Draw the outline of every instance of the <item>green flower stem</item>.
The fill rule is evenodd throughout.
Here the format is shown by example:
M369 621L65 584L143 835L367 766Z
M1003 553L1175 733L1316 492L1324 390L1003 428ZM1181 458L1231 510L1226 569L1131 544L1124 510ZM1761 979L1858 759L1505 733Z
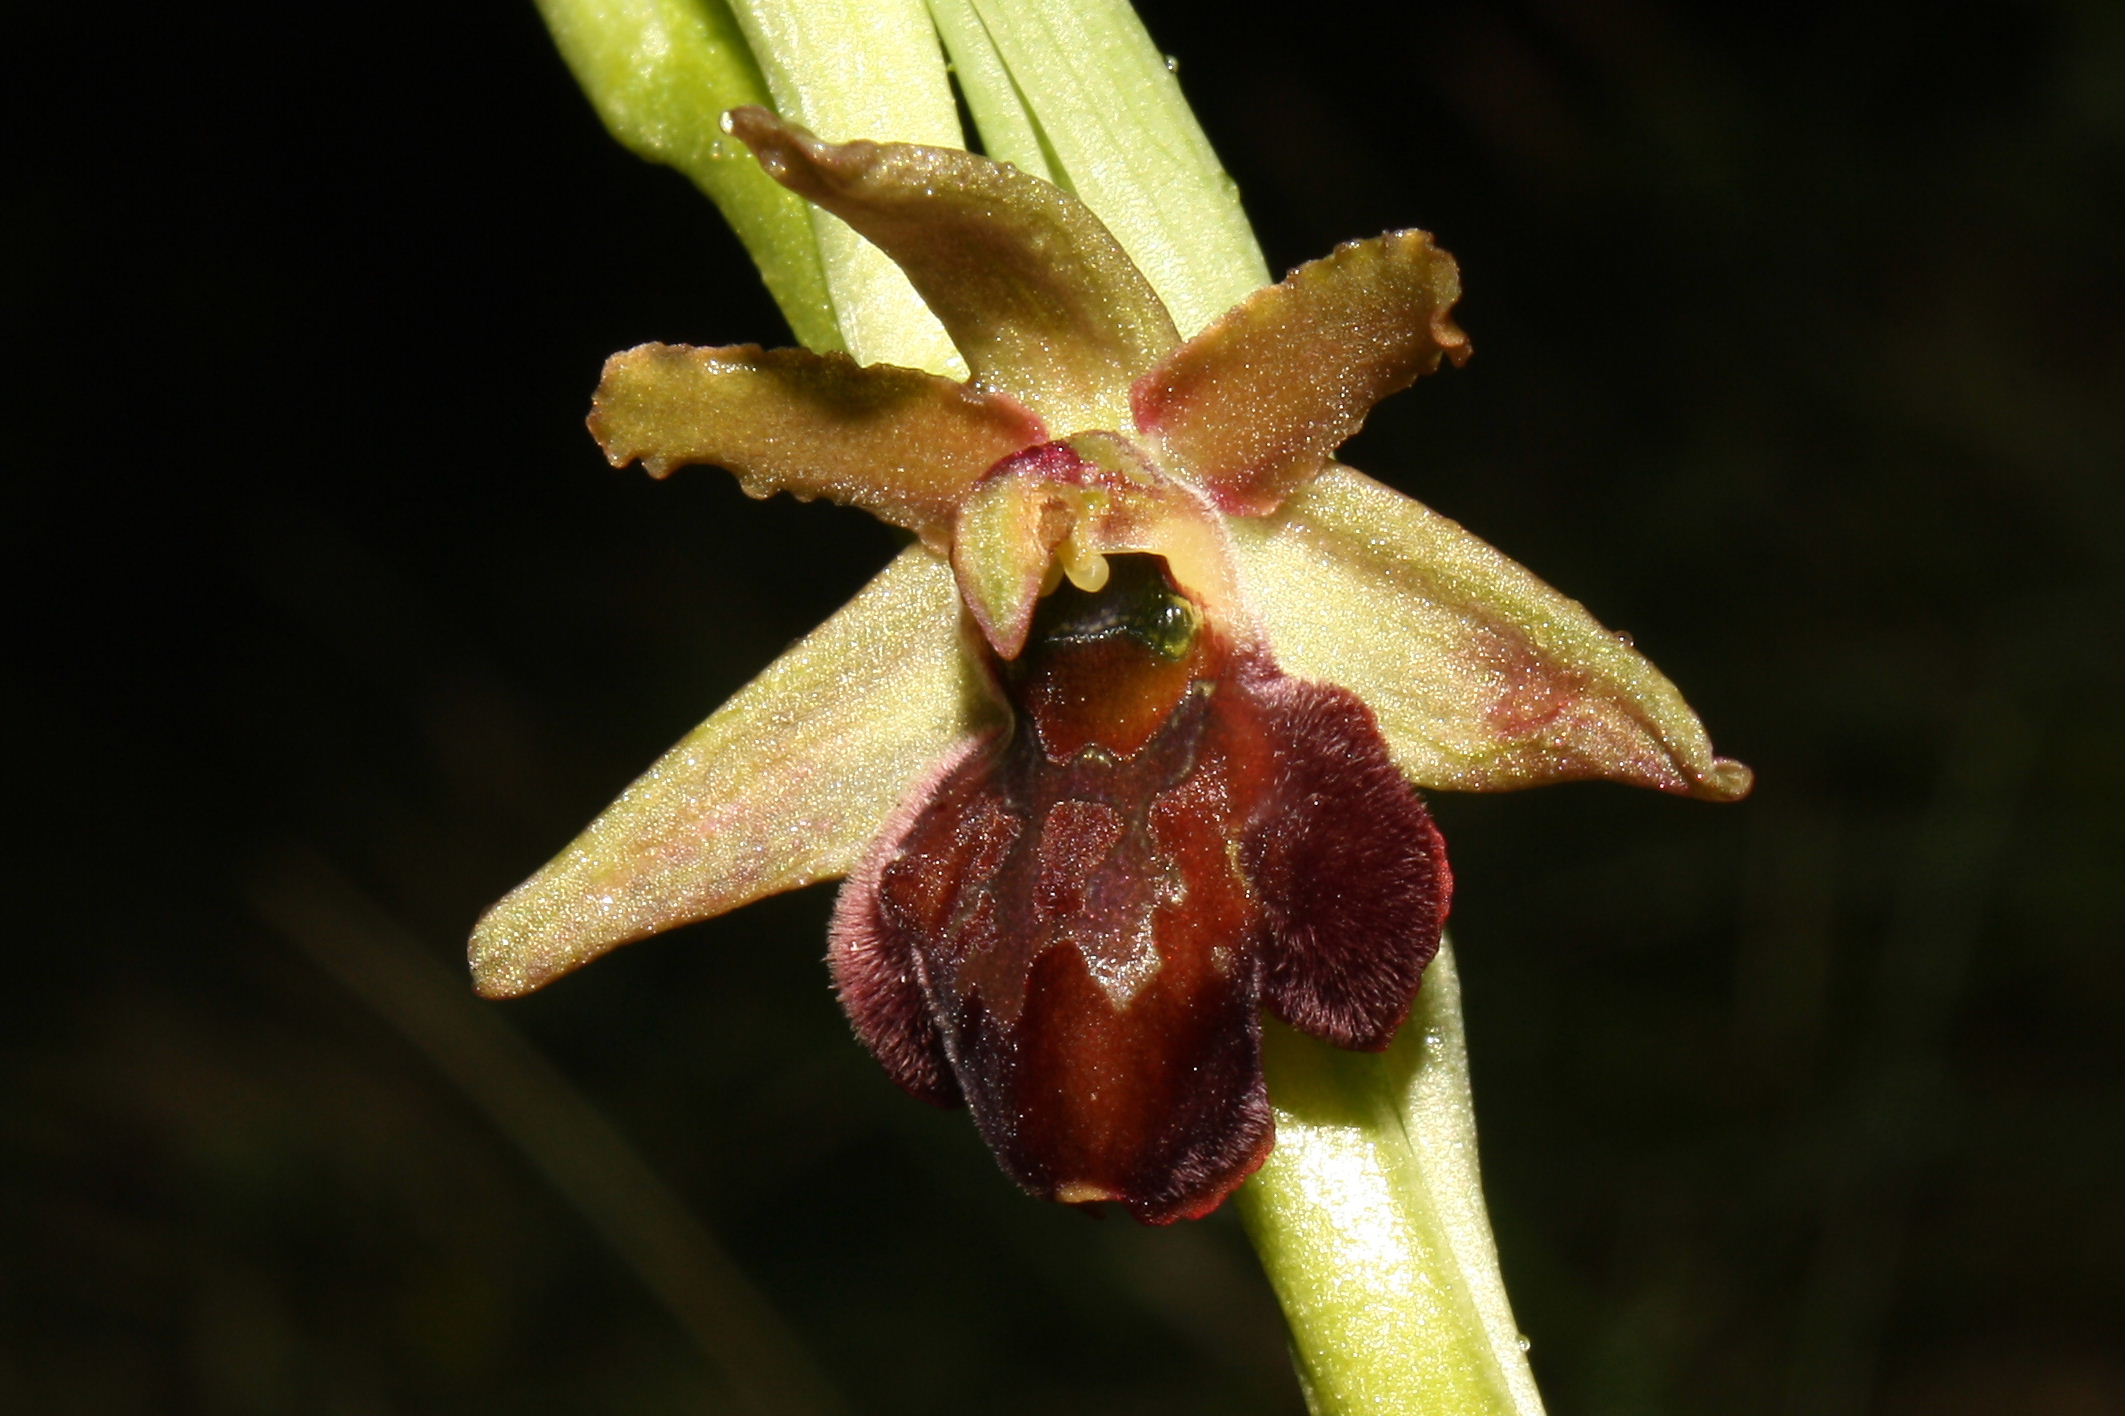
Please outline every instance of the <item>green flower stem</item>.
M1158 50L1125 0L772 0L769 0L539 0L563 53L609 127L629 148L692 175L737 228L801 341L816 349L846 347L858 358L962 375L965 367L898 271L823 213L810 225L799 202L742 159L719 125L727 107L762 100L829 139L873 138L960 146L940 35L990 154L1040 172L1085 200L1112 229L1188 335L1267 280L1267 271L1236 195ZM1348 1054L1273 1025L1265 1044L1269 1088L1277 1110L1278 1147L1235 1201L1286 1313L1307 1398L1319 1416L1538 1416L1542 1409L1505 1296L1480 1188L1455 966L1443 948L1396 1045L1383 1055Z
M828 350L842 348L807 204L769 178L738 143L721 133L720 116L734 106L770 103L768 88L736 20L723 0L538 0L539 10L563 58L611 134L632 152L685 173L715 203L748 251L798 339L809 348Z
M1315 1416L1539 1416L1542 1408L1504 1290L1482 1198L1456 967L1449 946L1428 967L1412 1016L1388 1052L1376 1055L1343 1052L1273 1024L1264 1039L1268 1084L1276 1113L1277 1147L1237 1197L1240 1213L1288 1319L1301 1383Z
M929 9L953 67L954 76L978 130L985 154L996 161L1006 162L1050 182L1058 182L1058 175L1034 116L972 0L929 0Z
M1270 277L1236 193L1181 91L1175 73L1126 0L970 0L1040 137L1054 181L1092 208L1159 292L1184 338L1193 335ZM963 85L981 77L980 66L960 73Z

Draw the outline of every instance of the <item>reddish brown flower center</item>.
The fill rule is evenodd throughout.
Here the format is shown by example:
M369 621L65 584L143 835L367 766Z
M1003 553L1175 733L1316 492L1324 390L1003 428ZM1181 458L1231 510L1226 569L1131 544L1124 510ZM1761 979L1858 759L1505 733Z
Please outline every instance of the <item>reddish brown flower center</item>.
M997 670L1017 727L949 768L905 826L854 881L837 919L833 956L838 984L859 1030L904 1086L935 1100L965 1099L1006 1170L1033 1192L1071 1202L1120 1200L1142 1219L1162 1222L1211 1210L1267 1155L1272 1128L1259 1065L1259 1006L1346 1046L1382 1046L1403 1016L1444 914L1445 868L1435 831L1388 759L1368 712L1345 691L1300 683L1232 647L1149 556L1117 556L1102 591L1063 587L1043 601L1024 654Z

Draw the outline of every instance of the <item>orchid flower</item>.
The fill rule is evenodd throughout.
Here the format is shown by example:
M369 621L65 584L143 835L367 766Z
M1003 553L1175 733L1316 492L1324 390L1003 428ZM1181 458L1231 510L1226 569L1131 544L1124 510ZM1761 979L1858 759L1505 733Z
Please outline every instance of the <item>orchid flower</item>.
M829 944L834 984L858 1034L902 1088L938 1104L965 1104L1005 1171L1032 1194L1069 1203L1117 1202L1148 1223L1207 1214L1264 1161L1275 1139L1263 1077L1261 1010L1344 1049L1383 1050L1404 1020L1439 942L1452 888L1443 844L1417 789L1491 791L1597 776L1716 801L1746 794L1749 770L1716 755L1681 695L1627 641L1455 524L1333 460L1376 402L1470 349L1449 315L1460 290L1455 262L1419 230L1349 244L1253 294L1185 342L1152 287L1089 208L1043 179L955 148L821 140L757 107L727 120L768 174L886 252L937 316L971 374L965 382L824 352L645 345L609 360L589 421L613 464L726 466L752 495L823 496L863 508L915 538L869 585L653 766L564 853L488 912L472 939L474 979L489 997L523 994L622 944L784 890L845 875Z

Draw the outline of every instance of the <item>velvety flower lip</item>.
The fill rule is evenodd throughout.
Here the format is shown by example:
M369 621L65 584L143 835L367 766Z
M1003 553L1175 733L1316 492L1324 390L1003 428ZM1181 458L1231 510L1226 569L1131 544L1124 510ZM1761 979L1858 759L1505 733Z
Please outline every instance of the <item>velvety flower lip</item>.
M916 540L834 617L776 661L623 794L567 851L488 912L471 941L475 984L490 997L524 993L625 942L789 888L846 875L829 960L855 1029L902 1087L936 1102L966 1104L1007 1172L1033 1193L1068 1202L1117 1201L1153 1223L1207 1213L1263 1158L1272 1142L1259 1056L1261 1008L1343 1047L1382 1048L1407 1013L1451 896L1444 849L1414 788L1495 790L1597 776L1718 801L1747 793L1748 769L1718 756L1673 685L1578 606L1448 520L1332 460L1373 404L1470 348L1451 318L1459 272L1424 232L1404 231L1339 247L1184 339L1149 285L1089 210L1047 182L965 152L897 144L827 144L757 108L729 120L771 176L849 224L900 264L967 360L967 382L801 351L645 345L608 361L590 424L614 464L726 466L753 495L829 496L909 530Z

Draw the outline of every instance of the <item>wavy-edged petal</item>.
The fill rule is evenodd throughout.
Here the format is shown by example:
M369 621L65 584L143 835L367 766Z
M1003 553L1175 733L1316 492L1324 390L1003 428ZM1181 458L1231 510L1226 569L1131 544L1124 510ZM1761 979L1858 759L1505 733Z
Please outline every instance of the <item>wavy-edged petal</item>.
M1567 780L1605 778L1718 801L1743 797L1753 781L1747 766L1715 756L1700 722L1674 687L1649 661L1599 624L1582 608L1452 521L1346 467L1335 465L1290 497L1275 516L1230 523L1241 583L1285 672L1352 688L1371 706L1401 770L1418 786L1473 791L1503 790Z
M944 324L981 388L1013 396L1061 431L1125 425L1129 386L1179 343L1173 321L1149 283L1090 209L1057 188L1026 173L964 151L891 143L829 144L759 108L740 108L728 115L731 131L749 145L769 175L849 224L893 258Z
M964 647L952 574L942 560L911 545L838 613L779 658L635 782L568 849L489 911L475 929L469 953L476 986L486 997L520 996L616 947L657 931L718 914L763 896L848 873L923 770L994 718Z
M1450 358L1458 365L1470 355L1469 341L1448 316L1461 291L1457 266L1423 231L1407 230L1341 246L1328 257L1300 266L1278 284L1257 290L1137 382L1130 397L1137 426L1160 440L1173 466L1210 491L1224 511L1235 515L1263 516L1323 467L1338 447L1356 433L1374 405Z
M1008 397L977 393L959 382L914 369L857 365L846 355L754 346L710 347L645 344L607 360L588 425L615 467L637 460L660 479L682 465L713 464L732 470L750 495L763 498L777 491L853 504L942 548L958 501L992 464L1045 436L1040 420Z

